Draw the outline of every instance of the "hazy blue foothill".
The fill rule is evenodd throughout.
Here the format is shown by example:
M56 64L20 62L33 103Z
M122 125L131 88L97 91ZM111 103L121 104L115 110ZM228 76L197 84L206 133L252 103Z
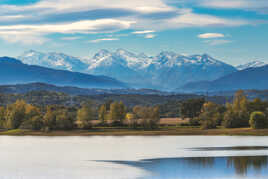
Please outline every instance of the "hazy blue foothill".
M1 84L19 84L37 82L49 83L57 85L74 86L88 88L121 88L126 87L126 84L120 82L115 79L109 77L103 76L97 76L63 70L57 70L40 66L30 65L23 64L22 62L13 58L6 57L2 57L0 60L0 76Z

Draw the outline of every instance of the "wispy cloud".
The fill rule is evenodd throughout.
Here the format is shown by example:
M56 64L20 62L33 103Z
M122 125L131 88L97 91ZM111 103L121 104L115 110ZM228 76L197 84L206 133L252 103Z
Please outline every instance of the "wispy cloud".
M203 33L205 34L200 34L199 33L198 38L205 39L217 38L221 38L225 37L225 35L220 33Z
M82 37L64 37L60 39L66 41L71 41L80 39Z
M212 46L222 45L225 44L232 43L232 41L231 40L221 39L215 39L211 40L208 40L204 42Z
M147 34L147 36L146 34L144 38L148 39L152 39L156 37L156 35L154 34Z
M103 38L101 39L97 39L89 41L91 43L98 43L104 41L116 41L120 39L116 38Z
M40 0L39 2L28 5L0 5L0 31L2 40L11 39L10 33L16 34L13 41L24 43L28 39L22 34L33 34L34 37L39 37L44 40L48 34L58 33L74 35L77 34L100 33L112 33L124 30L132 30L134 34L151 34L157 31L161 31L171 29L202 27L231 27L251 24L250 20L242 19L219 17L215 15L193 13L192 9L188 9L172 6L164 0L115 0L111 4L111 0L79 0L79 3L73 0ZM225 2L222 0L211 0L214 4L207 0L201 0L200 6L221 7L226 7L234 5L238 7L242 5L239 3L235 4L218 4ZM249 0L237 0L240 2L249 2ZM183 1L179 1L180 4L183 8ZM265 0L258 0L264 4ZM227 0L230 3L233 1Z
M231 9L238 9L255 11L264 13L268 13L268 1L266 0L202 0L198 1L198 4L204 7L214 8Z
M31 40L31 43L39 44L44 42L44 36L47 34L54 33L69 34L73 34L77 33L84 34L105 33L109 33L119 31L124 29L128 29L133 22L120 20L110 19L104 19L100 20L82 21L71 23L61 24L39 25L18 25L4 26L0 26L0 38L1 38L10 42L20 42L26 44L28 44L29 39L38 38L41 40Z
M19 43L25 45L41 45L48 41L49 41L49 39L40 34L36 33L26 32L15 31L17 32L11 31L0 31L0 38L10 43Z
M131 32L134 34L143 34L154 33L156 31L152 30L146 30L142 31L137 31Z

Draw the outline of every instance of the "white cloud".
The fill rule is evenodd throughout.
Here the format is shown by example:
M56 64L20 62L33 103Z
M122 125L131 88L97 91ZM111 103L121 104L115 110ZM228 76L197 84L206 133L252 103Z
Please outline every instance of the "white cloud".
M92 20L80 21L72 23L60 24L56 24L36 25L18 25L4 26L0 26L0 31L27 31L31 32L48 33L67 33L65 34L72 33L96 33L101 31L102 32L112 32L130 28L130 25L135 22L131 21L127 21L112 19L101 19L99 20Z
M37 45L41 45L50 40L48 39L43 36L39 34L34 33L22 32L4 31L0 31L0 38L10 43L20 43L26 45L31 45L35 44Z
M152 39L156 37L156 35L154 34L149 34L145 35L145 38L148 39Z
M15 20L22 19L26 18L26 16L22 15L2 15L4 16L0 16L0 19L2 22L5 21Z
M222 45L225 44L232 43L232 41L223 39L216 39L212 40L208 40L204 42L212 46Z
M224 8L241 8L245 7L249 5L249 2L248 2L244 0L204 0L199 3L203 6L209 7Z
M267 13L268 11L268 1L266 0L200 0L198 3L200 6L214 8L233 9L239 9L250 10Z
M232 27L246 25L250 24L250 22L246 20L240 19L234 19L236 18L231 19L216 17L217 16L206 15L191 13L187 13L185 14L179 15L175 17L168 19L153 20L149 19L141 19L137 20L137 23L133 24L132 23L132 28L139 29L154 29L158 31L160 31L170 29L188 28L201 27Z
M114 8L115 9L127 9L144 13L148 13L165 12L172 10L176 9L175 8L167 5L166 3L161 0L145 0L147 1L141 0L123 0L125 1L119 0L113 0L112 4L110 0L79 0L78 4L77 1L71 0L42 0L39 2L31 5L21 6L13 6L9 5L9 6L5 5L2 7L7 7L11 10L16 11L20 10L21 11L38 10L42 9L44 13L55 12L67 12L82 11L98 9Z
M249 22L245 20L237 19L232 19L222 18L210 15L204 15L192 13L188 13L177 17L178 18L171 19L169 22L182 27L194 27L213 26L239 26L248 24Z
M80 39L82 37L64 37L60 39L66 41L71 41Z
M156 31L152 30L146 30L142 31L138 31L132 32L134 34L143 34L154 33Z
M104 41L116 41L120 39L117 38L101 38L103 39L98 39L89 41L89 42L94 43L98 43Z
M200 34L199 33L198 38L205 39L217 38L221 38L225 37L225 35L220 33L203 33L205 34Z
M166 0L113 0L112 4L110 0L79 0L79 2L72 0L41 0L40 2L29 5L20 6L12 5L0 5L0 21L5 23L0 24L0 38L10 41L19 42L27 41L36 37L40 37L41 40L37 40L37 44L44 42L46 35L55 33L68 34L107 33L111 33L129 29L134 31L133 34L150 34L148 37L152 36L155 31L180 28L195 27L220 26L238 26L247 25L252 23L246 20L231 18L223 18L212 15L194 13L189 9L174 7L169 5ZM108 18L101 18L102 16L90 17L87 19L85 15L81 16L85 19L74 19L69 21L68 18L54 18L54 15L59 15L62 17L67 13L72 13L76 12L81 13L86 13L89 11L95 11L102 10L109 16L110 12L112 17L117 12L128 12L127 15L121 15ZM208 1L206 0L202 0L202 6L209 6ZM33 34L33 37L28 38L22 34ZM14 33L14 41L9 33ZM211 0L217 2L221 0ZM159 14L162 18L157 18ZM249 1L247 0L238 0L241 1ZM30 40L34 44L34 40ZM230 3L232 1L226 0ZM182 3L181 1L177 3Z
M45 42L45 38L43 36L47 34L54 33L71 34L80 33L84 34L93 33L97 33L101 32L104 33L109 33L126 29L130 28L130 26L133 22L120 20L108 19L100 19L102 20L81 21L73 23L63 24L59 24L37 25L18 25L4 26L0 26L0 38L12 43L19 42L26 44L40 44Z

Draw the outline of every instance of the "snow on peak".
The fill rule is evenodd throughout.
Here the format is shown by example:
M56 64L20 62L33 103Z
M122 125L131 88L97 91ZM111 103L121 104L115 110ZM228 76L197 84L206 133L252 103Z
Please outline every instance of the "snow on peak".
M103 49L101 50L97 53L95 54L93 58L95 59L99 59L104 57L112 55L111 54L111 52L107 51L109 50Z
M50 52L52 53L45 53L39 52L32 50L25 52L20 56L17 58L23 62L23 63L31 65L35 65L42 66L50 68L65 70L74 71L81 71L85 69L87 65L85 64L78 58L66 55L62 53Z
M260 61L254 61L241 65L237 66L236 68L239 70L243 70L249 68L254 68L261 67L267 65L267 63Z
M113 65L119 65L128 67L133 68L143 68L147 66L150 62L150 58L145 55L141 56L137 55L136 54L123 49L118 49L114 52L110 52L107 50L102 50L95 55L91 61L92 64L90 65L89 69L92 69L103 65L104 66L115 64Z

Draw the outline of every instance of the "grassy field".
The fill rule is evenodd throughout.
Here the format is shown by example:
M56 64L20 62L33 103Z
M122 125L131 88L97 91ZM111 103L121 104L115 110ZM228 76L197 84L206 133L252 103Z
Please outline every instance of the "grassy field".
M268 129L258 130L254 130L249 128L227 129L221 129L223 128L208 130L202 130L198 128L190 127L162 127L157 130L148 131L140 130L136 130L120 128L98 128L90 130L82 130L62 131L58 131L46 132L26 130L21 130L19 129L15 130L1 131L0 134L1 135L28 136L26 135L33 136L152 136L171 135L175 135L173 136L180 135L226 135L233 136L231 135L244 136L268 136Z
M248 136L268 136L268 129L258 130L247 128L226 129L221 127L219 127L216 129L207 130L203 130L198 127L188 126L183 126L182 124L188 123L189 119L173 118L162 118L159 123L161 126L159 129L155 130L130 129L126 127L96 127L90 130L82 130L60 131L55 131L47 132L27 130L15 129L17 130L4 130L0 131L0 135L26 136L152 136L171 135L175 135L173 136L180 135L226 135L233 136L231 135L243 136L241 135ZM100 121L95 121L96 125Z

